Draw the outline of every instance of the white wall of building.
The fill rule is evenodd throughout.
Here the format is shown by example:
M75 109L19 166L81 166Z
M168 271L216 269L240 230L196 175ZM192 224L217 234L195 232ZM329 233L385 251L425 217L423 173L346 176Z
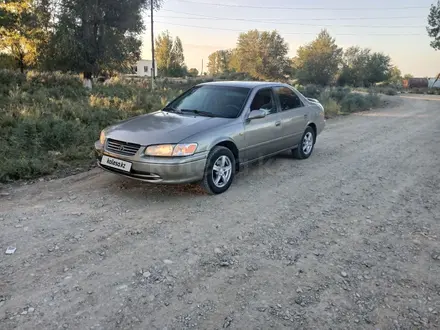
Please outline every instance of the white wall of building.
M152 60L139 60L133 67L133 75L146 77L144 76L151 77L152 75ZM157 78L157 67L156 65L155 75Z

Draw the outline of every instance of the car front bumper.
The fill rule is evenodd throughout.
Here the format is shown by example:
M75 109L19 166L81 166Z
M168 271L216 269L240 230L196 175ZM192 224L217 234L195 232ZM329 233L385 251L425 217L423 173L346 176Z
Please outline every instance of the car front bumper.
M130 157L112 153L105 150L101 143L98 140L95 144L95 152L97 159L97 164L100 168L110 172L134 179L146 182L162 184L170 184L189 183L199 181L203 179L207 157L207 152L198 153L187 157L148 157L137 155ZM131 163L130 173L101 164L101 160L104 155Z

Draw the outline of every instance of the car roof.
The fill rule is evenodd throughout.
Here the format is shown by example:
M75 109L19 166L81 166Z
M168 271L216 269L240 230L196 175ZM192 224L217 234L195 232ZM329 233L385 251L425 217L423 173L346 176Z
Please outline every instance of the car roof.
M215 86L239 87L249 88L252 89L256 87L264 87L281 86L285 86L285 84L277 82L273 82L251 81L215 81L213 82L209 82L198 84L198 86L206 85Z

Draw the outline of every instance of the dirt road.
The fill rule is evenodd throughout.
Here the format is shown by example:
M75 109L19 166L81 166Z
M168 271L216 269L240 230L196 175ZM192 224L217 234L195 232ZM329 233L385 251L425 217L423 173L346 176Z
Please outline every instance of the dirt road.
M394 97L389 108L329 120L311 159L300 161L280 156L240 173L230 190L223 195L210 197L194 186L175 187L146 185L95 170L68 178L10 189L0 197L0 241L2 252L0 259L0 328L5 329L201 329L439 329L440 318L440 99L406 98ZM8 245L17 245L15 255L3 254Z

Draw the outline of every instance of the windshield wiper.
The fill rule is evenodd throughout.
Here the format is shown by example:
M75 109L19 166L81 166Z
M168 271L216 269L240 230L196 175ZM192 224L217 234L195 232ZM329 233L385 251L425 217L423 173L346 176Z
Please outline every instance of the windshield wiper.
M166 107L161 110L165 111L170 112L180 113L181 111L173 107Z
M183 109L179 110L183 113L186 112L195 113L193 114L204 116L213 117L217 117L216 115L210 112L197 110L198 109Z

